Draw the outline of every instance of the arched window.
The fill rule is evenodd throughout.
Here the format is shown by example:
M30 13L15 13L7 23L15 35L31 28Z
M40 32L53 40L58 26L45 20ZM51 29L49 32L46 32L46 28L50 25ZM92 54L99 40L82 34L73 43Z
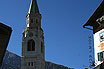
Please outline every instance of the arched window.
M28 41L27 46L27 51L35 51L35 44L34 39L33 41L32 39Z

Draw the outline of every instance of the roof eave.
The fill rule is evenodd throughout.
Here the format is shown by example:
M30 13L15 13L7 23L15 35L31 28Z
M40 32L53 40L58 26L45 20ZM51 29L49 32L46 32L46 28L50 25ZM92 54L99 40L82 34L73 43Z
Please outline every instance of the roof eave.
M98 7L94 13L86 23L86 24L83 25L83 28L85 28L85 26L92 26L92 28L95 24L96 26L96 20L102 16L103 14L104 16L103 12L104 14L103 10L104 12L103 7L104 9L104 0L103 0L99 7Z

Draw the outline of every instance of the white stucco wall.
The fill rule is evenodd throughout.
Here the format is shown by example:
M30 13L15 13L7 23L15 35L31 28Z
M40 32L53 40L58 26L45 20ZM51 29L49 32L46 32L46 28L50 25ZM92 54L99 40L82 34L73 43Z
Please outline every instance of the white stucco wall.
M104 32L104 29L103 29L99 31L94 34L94 44L95 56L95 62L96 66L97 66L102 63L102 61L98 61L98 55L96 55L100 52L104 51L104 50L101 50L101 47L99 47L101 43L104 43L104 41L102 42L100 42L100 33L103 32Z

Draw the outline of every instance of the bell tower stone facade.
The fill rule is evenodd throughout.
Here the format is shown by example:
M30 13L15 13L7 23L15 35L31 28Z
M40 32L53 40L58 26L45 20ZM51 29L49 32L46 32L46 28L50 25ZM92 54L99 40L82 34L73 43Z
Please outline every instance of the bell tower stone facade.
M28 13L26 17L27 26L25 30L23 31L22 46L22 50L21 65L21 69L45 69L45 52L44 39L44 35L43 31L41 27L41 14L40 14L36 0L31 0L30 8L29 9Z

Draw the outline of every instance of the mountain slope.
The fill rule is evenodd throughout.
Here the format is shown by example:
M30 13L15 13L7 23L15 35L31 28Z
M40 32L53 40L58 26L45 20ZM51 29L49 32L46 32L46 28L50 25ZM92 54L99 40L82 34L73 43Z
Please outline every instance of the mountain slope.
M21 57L15 54L8 51L6 51L6 54L5 54L2 66L1 65L0 69L20 69L21 61ZM61 65L60 65L49 62L46 61L45 64L45 69L72 69Z
M47 62L46 60L45 65L45 69L71 69L73 68L64 67L66 66L55 64L56 63Z
M20 56L17 55L8 51L6 51L6 54L5 54L2 66L1 65L0 69L20 69L21 60Z

